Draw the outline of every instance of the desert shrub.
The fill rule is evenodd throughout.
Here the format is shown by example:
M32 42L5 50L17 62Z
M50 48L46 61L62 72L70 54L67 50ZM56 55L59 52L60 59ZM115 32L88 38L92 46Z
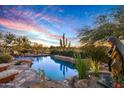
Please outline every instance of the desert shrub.
M19 52L24 53L28 53L29 52L28 49L23 49Z
M73 57L75 52L71 50L66 50L68 51L61 51L60 54L64 56L66 56Z
M53 50L50 50L50 54L55 55L59 54L59 51L55 49L51 49Z
M82 54L84 58L89 58L91 60L90 63L90 67L92 71L93 71L95 76L99 76L98 71L99 73L99 63L101 62L108 63L108 62L110 59L107 52L108 50L106 47L102 46L95 47L94 45L87 45L89 46L84 46L82 49L83 54Z
M0 63L7 63L12 61L12 56L10 54L6 53L1 53L0 56Z
M93 60L93 61L100 62L98 61L103 62L107 63L110 59L107 52L108 50L106 47L102 46L95 47L94 45L86 45L88 46L84 46L80 48L79 49L78 54L80 54L81 58L84 59L89 58ZM74 53L75 54L78 52L74 50L76 49L70 49L72 48L68 49L62 50L58 48L54 48L50 50L50 54L55 55L59 55L71 57L74 57Z
M71 57L74 57L75 51L71 50L62 50L64 51L57 49L59 50L56 49L52 49L54 50L51 50L50 54L55 55L59 55Z
M93 45L88 45L90 46L86 46L81 49L82 50L81 54L83 58L90 58L94 61L98 62L98 61L107 63L109 60L110 59L107 52L107 48L103 46L96 47Z

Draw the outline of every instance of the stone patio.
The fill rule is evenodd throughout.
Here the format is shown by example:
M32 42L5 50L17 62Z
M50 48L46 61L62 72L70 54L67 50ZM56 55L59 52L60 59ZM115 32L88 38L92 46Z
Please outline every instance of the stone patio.
M104 86L100 86L97 82L97 80L93 78L91 80L87 80L83 81L85 80L70 79L62 81L57 81L49 80L47 77L45 81L43 80L43 76L40 76L37 72L32 69L31 70L30 64L26 63L26 64L17 65L11 64L9 68L6 70L18 70L20 71L18 75L17 75L13 81L6 83L0 84L0 88L72 88L70 87L79 88L85 88L85 87L89 88L87 87L92 88L100 88ZM72 86L68 83L72 82L73 81L75 82L74 86ZM88 85L85 84L87 83Z
M60 88L69 87L65 82L61 81L54 81L48 80L44 81L43 82L42 77L40 77L37 73L37 72L30 68L30 65L28 64L14 65L14 64L10 66L7 70L19 70L20 72L15 78L13 81L6 83L0 84L0 88L31 88L29 87L36 88Z
M21 65L12 65L6 70L19 70L20 72L15 78L14 80L8 83L0 84L0 87L6 87L4 88L9 87L19 88L22 87L30 87L28 85L31 85L31 82L33 84L34 83L38 83L40 81L40 77L35 71L31 69L29 64L23 64ZM26 84L27 83L27 86Z

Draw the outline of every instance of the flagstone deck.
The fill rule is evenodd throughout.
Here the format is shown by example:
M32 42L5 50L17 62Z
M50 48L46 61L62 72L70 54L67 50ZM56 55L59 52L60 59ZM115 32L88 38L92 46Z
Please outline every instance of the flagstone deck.
M10 65L9 63L3 63L5 64L0 64L0 72L1 72L7 69Z

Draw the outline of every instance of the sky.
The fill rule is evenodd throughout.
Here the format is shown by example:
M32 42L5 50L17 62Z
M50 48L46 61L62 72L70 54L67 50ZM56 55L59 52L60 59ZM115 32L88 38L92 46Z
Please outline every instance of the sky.
M45 46L57 46L59 45L59 41L62 37L63 33L65 33L66 38L67 36L68 41L71 41L71 45L74 46L79 46L80 44L78 34L79 34L79 30L86 26L90 26L92 27L96 25L94 25L95 17L102 14L106 14L111 12L111 9L116 7L118 6L103 6L105 5L99 6L87 6L89 5L75 6L70 5L62 6L63 5L55 6L46 6L41 5L39 6L32 5L24 6L20 5L16 6L10 6L4 5L6 6L0 6L0 32L5 33L10 32L16 35L17 36L27 36L32 42L36 42L44 45Z

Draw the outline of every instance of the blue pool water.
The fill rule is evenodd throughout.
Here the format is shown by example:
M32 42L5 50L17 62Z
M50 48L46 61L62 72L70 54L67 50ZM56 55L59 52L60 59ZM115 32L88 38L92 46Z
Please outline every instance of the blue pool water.
M37 71L39 70L39 69L44 71L46 77L47 77L52 80L63 80L69 78L78 74L77 70L76 69L74 64L60 60L55 59L49 56L45 56L47 57L22 57L25 59L31 59L29 58L33 59L33 63L32 68L33 69Z

